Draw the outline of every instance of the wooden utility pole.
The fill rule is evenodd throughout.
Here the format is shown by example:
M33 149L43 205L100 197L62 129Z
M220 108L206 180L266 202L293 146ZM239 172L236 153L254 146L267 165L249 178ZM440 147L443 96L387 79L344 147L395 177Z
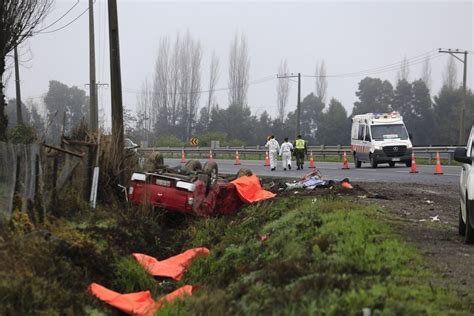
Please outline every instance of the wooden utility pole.
M465 116L467 97L467 59L468 51L462 51L458 49L450 49L444 50L440 48L438 53L447 53L462 63L463 63L463 94L461 107L460 114L459 133L459 137L458 144L461 145L465 144ZM457 54L464 54L464 60L455 55Z
M96 82L95 47L94 24L94 4L93 0L89 0L89 29L90 69L90 102L90 108L89 127L93 133L98 130L98 115L97 92Z
M300 122L301 102L301 73L296 74L298 75L292 75L294 74L288 75L277 75L277 78L298 78L298 91L297 100L296 119L296 137L301 134L300 133Z
M16 95L16 103L17 121L17 125L22 124L23 122L22 118L21 97L20 83L19 66L19 61L18 57L17 46L15 46L14 49L14 53L15 73Z
M119 43L118 15L117 10L117 0L108 0L109 30L110 62L111 86L112 118L112 138L114 146L116 146L118 158L117 160L121 161L123 156L124 140L123 115L122 93Z

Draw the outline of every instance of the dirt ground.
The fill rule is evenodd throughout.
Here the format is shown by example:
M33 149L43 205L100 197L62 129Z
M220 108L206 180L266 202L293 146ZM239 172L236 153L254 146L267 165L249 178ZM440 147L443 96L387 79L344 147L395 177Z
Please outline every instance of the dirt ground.
M474 313L474 297L472 291L472 284L474 284L474 245L465 245L463 239L458 233L459 193L457 186L435 185L376 183L362 183L358 185L370 192L376 192L390 198L390 200L376 199L373 200L390 210L391 222L404 239L409 243L417 247L424 256L427 265L442 276L442 281L446 287L454 289L469 302L470 311ZM437 216L438 221L432 221Z
M406 242L417 247L425 259L426 265L441 277L433 278L431 282L453 289L468 302L470 312L474 312L474 293L472 293L472 284L474 284L474 245L466 245L458 234L459 195L457 186L409 184L381 183L352 183L354 190L344 189L337 185L330 189L326 189L282 191L284 180L273 179L264 181L264 186L271 191L278 192L282 195L289 195L296 194L301 195L332 196L336 195L345 196L358 202L379 204L388 210L387 220Z

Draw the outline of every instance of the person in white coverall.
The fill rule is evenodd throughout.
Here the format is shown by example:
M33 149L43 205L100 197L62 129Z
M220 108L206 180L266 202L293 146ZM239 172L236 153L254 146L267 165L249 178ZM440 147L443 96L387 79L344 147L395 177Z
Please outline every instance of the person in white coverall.
M280 149L280 147L278 141L275 140L273 135L271 136L270 136L265 146L266 147L268 147L269 151L269 155L271 171L272 171L276 170L277 158L278 153Z
M288 138L286 137L280 148L280 152L279 153L281 157L282 155L282 166L284 171L286 171L287 166L290 171L291 169L291 157L293 150L293 146L289 141L288 143Z

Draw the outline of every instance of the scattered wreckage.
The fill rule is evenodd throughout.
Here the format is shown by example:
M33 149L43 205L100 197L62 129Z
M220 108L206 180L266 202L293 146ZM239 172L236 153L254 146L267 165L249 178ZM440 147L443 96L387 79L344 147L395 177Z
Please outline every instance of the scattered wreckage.
M180 212L204 216L233 213L245 203L251 203L267 199L275 196L275 194L262 189L259 179L248 169L241 169L235 177L223 177L218 175L218 165L213 161L206 162L204 166L197 160L190 160L183 166L178 166L173 168L163 165L162 160L158 160L154 172L136 173L132 174L128 197L130 202L136 204L149 204L154 207Z

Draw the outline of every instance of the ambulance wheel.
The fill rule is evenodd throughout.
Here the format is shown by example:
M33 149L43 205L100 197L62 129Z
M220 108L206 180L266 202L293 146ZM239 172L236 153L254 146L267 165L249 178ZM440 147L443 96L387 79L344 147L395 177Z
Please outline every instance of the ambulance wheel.
M194 172L202 169L202 165L201 165L200 161L196 160L190 160L185 164L184 168L190 172Z
M216 162L212 161L209 161L205 163L204 167L203 172L209 176L209 180L208 185L210 187L214 185L217 181L218 177L218 167Z
M362 162L358 160L357 156L358 155L354 154L354 160L355 168L361 168Z
M395 167L395 162L389 162L389 166L392 168Z
M372 168L377 168L378 164L375 158L371 155L369 157L370 160L370 164Z

